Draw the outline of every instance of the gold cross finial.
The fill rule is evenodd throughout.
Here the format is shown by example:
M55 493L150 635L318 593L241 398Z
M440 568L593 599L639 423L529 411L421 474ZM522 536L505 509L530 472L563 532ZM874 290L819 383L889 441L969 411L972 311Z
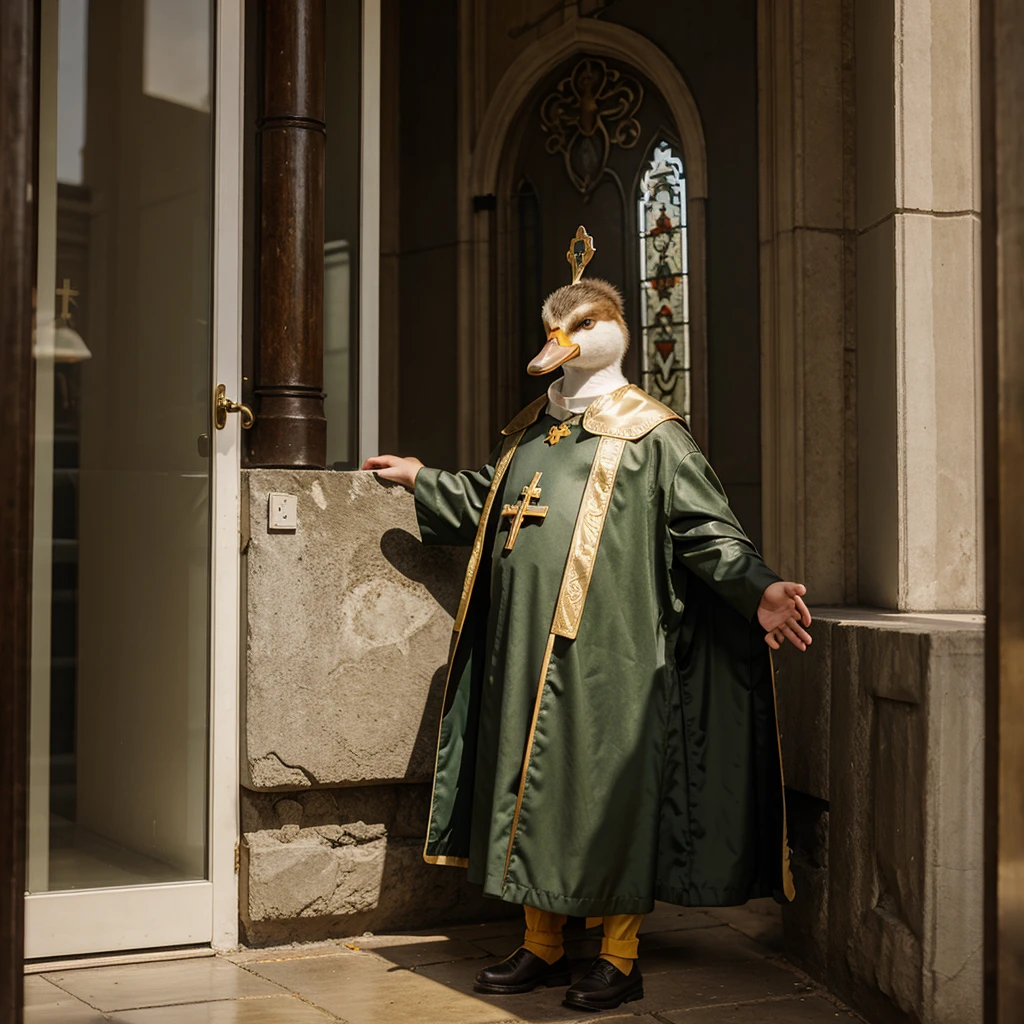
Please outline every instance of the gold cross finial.
M70 306L74 297L80 295L79 291L71 288L71 280L64 277L62 287L56 289L56 295L61 298L61 309L60 318L65 321L68 321L70 317Z
M587 265L593 257L596 250L593 244L593 237L588 235L584 226L580 224L574 237L571 241L566 257L572 271L572 284L578 283Z
M530 484L523 488L520 501L515 505L505 505L501 513L502 517L511 517L512 521L508 537L504 546L505 552L513 549L525 516L534 516L542 519L546 517L548 506L531 505L531 502L538 500L541 494L541 489L537 486L543 473L536 471Z
M565 423L561 423L550 428L544 442L551 446L553 446L558 443L560 439L570 436L571 432L571 428Z

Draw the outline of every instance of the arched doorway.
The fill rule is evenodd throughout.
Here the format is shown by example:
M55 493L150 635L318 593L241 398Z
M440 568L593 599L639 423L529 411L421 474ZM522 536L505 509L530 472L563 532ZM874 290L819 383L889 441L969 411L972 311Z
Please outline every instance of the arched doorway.
M541 341L539 311L544 295L567 281L564 252L580 222L594 237L599 252L590 271L622 289L633 340L626 364L627 375L670 404L684 403L692 429L701 442L707 434L706 300L704 227L707 180L704 135L696 105L677 68L651 40L622 27L587 19L567 24L528 47L507 69L485 114L470 157L468 179L475 205L460 268L460 461L471 465L483 455L476 438L493 436L546 382L528 379L522 369ZM640 235L640 188L659 152L663 166L666 151L680 163L683 180L675 195L679 209L668 238L678 244L668 277L676 278L670 296L652 295L659 302L644 302L643 277L652 280L657 259L641 262L641 251L655 249L650 236L660 214L660 192L652 192L647 239ZM584 108L599 111L603 124L589 135L574 128ZM657 318L666 305L671 314Z
M695 424L705 422L703 330L693 337L685 155L665 97L649 78L631 64L590 54L576 54L547 74L535 87L510 134L496 199L506 241L499 254L498 278L504 293L497 296L492 364L496 403L502 419L535 398L549 382L529 377L524 368L543 340L538 313L545 297L568 280L564 249L580 223L585 225L598 250L589 273L608 280L621 290L632 341L624 365L626 376ZM694 248L703 253L703 237L693 239Z

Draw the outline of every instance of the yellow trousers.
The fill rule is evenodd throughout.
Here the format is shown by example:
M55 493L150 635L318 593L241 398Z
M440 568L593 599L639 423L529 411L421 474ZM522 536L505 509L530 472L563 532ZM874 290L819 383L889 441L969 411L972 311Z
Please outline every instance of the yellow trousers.
M612 915L596 919L602 921L604 932L601 947L601 956L625 974L630 973L638 951L638 932L644 915L630 915ZM563 954L563 929L567 916L550 913L527 905L524 907L526 919L525 948L549 964L556 962Z

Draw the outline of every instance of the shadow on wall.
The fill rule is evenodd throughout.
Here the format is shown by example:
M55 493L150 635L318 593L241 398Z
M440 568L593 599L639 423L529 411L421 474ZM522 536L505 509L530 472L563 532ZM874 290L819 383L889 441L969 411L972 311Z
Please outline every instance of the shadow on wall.
M430 595L444 610L448 616L454 619L458 606L461 590L452 587L451 582L454 549L424 546L418 538L405 530L394 528L384 531L380 541L380 550L383 556L403 577L426 588Z

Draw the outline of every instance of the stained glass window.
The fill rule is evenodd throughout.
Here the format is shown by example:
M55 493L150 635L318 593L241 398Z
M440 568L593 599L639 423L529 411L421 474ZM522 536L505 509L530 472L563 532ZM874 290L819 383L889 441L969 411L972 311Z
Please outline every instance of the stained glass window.
M656 146L640 185L638 209L640 276L642 385L650 394L688 419L690 414L690 354L685 175L682 159L665 140Z

